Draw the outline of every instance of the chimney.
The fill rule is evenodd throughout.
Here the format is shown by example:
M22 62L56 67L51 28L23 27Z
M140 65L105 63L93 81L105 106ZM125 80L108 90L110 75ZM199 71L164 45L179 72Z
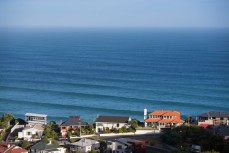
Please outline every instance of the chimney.
M96 118L100 117L99 116L99 114L97 114Z
M62 120L60 120L59 125L63 124L62 123Z
M147 119L147 108L144 108L144 120Z
M144 122L145 120L146 118L147 120L147 108L144 108ZM147 127L147 123L145 121L144 124L145 122L145 127Z

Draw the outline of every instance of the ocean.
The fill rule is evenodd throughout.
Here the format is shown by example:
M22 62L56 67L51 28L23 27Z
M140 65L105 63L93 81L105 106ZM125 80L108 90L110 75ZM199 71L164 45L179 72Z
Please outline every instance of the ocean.
M76 115L87 121L94 121L97 115L107 115L130 116L139 120L143 121L143 109L147 108L149 112L156 110L175 110L180 111L183 118L188 115L196 116L198 114L210 111L229 111L229 29L194 29L189 28L185 29L161 29L157 28L153 29L101 28L12 28L5 29L0 29L0 116L4 113L12 113L17 117L24 118L24 114L28 112L48 114L48 121L55 120L55 121L64 120L69 116Z

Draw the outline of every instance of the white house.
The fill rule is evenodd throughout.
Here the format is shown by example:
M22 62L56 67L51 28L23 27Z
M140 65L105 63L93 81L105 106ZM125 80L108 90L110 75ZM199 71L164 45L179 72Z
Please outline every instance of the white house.
M30 113L26 113L25 116L25 121L29 123L30 124L47 124L47 115L45 114L38 114Z
M96 131L97 133L103 131L103 128L111 129L114 128L118 129L123 127L124 126L128 127L130 126L129 122L131 121L131 118L127 116L97 116L96 121Z
M108 152L117 153L122 153L122 152L126 153L126 152L130 153L132 150L132 144L131 144L127 142L122 142L115 140L111 140L113 141L107 141L107 150Z
M30 153L65 153L66 151L66 149L58 145L55 145L51 143L51 141L48 143L40 141L41 142L36 143L35 145L30 148Z
M33 136L33 134L36 139L40 139L42 136L44 129L44 125L39 124L31 125L33 124L29 124L21 131L23 132L18 132L18 138L24 138L22 139L31 141Z
M71 152L75 152L77 151L81 153L86 153L92 150L98 150L100 146L100 143L97 141L89 139L84 138L79 141L74 143L72 143L70 145L70 150Z

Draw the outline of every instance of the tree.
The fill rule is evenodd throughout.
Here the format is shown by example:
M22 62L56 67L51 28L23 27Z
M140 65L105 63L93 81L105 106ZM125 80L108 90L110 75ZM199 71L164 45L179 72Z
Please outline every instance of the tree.
M22 145L21 147L25 149L28 149L30 145L29 141L25 140L23 140Z
M189 125L191 121L192 117L191 116L187 116L185 120L185 124L186 123Z
M136 129L138 126L138 124L137 120L133 119L132 119L130 123L131 124L131 128L134 129Z
M1 118L1 122L8 122L12 120L13 118L14 120L14 116L11 114L6 113L8 114L3 114Z
M0 119L0 126L4 128L5 129L7 129L9 127L10 123L10 121L14 119L14 116L11 114L3 114L1 118Z
M107 148L106 142L104 141L100 141L100 145L99 150L100 148L100 153L105 153Z
M47 137L45 136L43 136L41 140L42 141L48 143L49 141Z

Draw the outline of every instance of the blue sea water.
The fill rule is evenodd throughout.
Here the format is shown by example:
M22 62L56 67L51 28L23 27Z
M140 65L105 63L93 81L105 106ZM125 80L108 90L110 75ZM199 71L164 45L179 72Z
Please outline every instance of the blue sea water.
M156 109L164 110L167 109L180 111L182 116L191 115L197 115L204 112L211 111L229 111L229 29L79 29L50 28L30 29L0 29L0 114L7 113L12 113L17 117L23 117L26 112L39 113L43 113L48 114L49 120L63 120L72 115L79 115L84 119L89 121L94 120L97 114L102 115L127 115L143 121L143 110L146 106L150 112Z

